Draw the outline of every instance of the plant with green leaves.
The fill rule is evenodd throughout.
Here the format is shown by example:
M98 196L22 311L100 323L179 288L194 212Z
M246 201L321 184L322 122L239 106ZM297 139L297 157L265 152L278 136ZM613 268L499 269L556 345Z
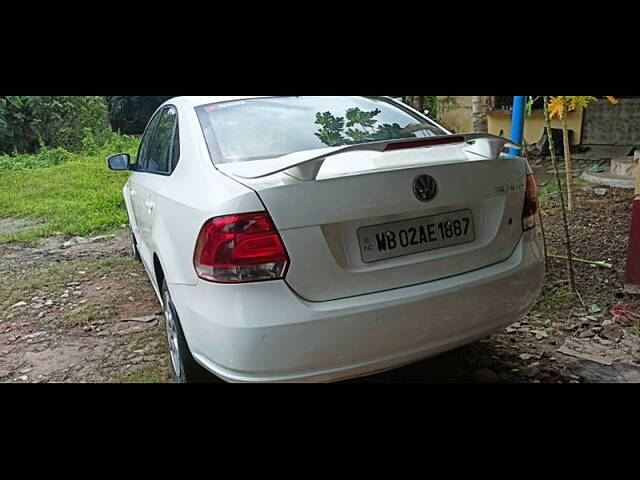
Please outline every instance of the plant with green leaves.
M109 116L112 128L116 131L124 134L139 135L143 133L151 117L158 107L172 96L110 96L105 98L109 106Z
M90 134L98 145L104 143L111 133L106 102L102 96L0 96L0 153L12 154L36 153L45 148L54 148L61 147L71 151L80 151L83 147L83 140Z
M574 262L572 251L570 231L567 212L573 210L575 203L572 159L571 154L567 120L569 113L580 108L587 108L590 103L599 100L594 96L558 96L554 97L542 96L546 132L548 139L552 164L554 169L564 228L566 256L548 255L552 258L563 259L567 261L567 267L570 292L577 293L575 281ZM562 123L566 177L567 199L568 206L566 205L562 182L555 151L554 139L552 133L552 118L558 118ZM524 110L529 117L532 113L533 106L541 97L529 96ZM589 263L609 269L609 264L602 262L593 262L582 259L574 260L583 263ZM619 103L614 97L608 96L606 99L613 104Z
M438 117L439 103L437 96L404 96L403 99L404 103L411 106L415 109L422 113L428 111L430 116Z
M567 211L565 205L561 179L556 158L554 140L552 135L551 118L549 107L549 96L543 96L544 106L544 110L545 124L548 137L551 156L555 174L560 201L563 218L563 222L565 237L565 246L567 254L567 266L570 290L572 294L576 291L574 267L573 266L573 258Z
M569 136L568 121L569 114L582 108L586 109L592 103L598 101L597 97L593 96L555 96L548 98L548 109L550 120L557 119L561 122L563 135L563 145L565 165L565 170L567 197L567 210L571 213L575 208L575 193L573 175L573 161ZM527 112L530 116L532 110L533 104L539 97L529 97L527 104ZM617 104L618 100L611 96L606 96L607 101L613 104ZM551 130L547 135L551 136Z

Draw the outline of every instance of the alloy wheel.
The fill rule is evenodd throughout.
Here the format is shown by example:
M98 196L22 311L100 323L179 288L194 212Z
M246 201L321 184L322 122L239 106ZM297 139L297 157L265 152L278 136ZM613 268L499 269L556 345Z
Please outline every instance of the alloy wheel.
M175 373L178 378L182 375L182 364L178 338L178 333L175 315L170 297L168 292L165 292L164 299L164 308L163 306L165 320L167 337L170 350L170 356L172 365Z

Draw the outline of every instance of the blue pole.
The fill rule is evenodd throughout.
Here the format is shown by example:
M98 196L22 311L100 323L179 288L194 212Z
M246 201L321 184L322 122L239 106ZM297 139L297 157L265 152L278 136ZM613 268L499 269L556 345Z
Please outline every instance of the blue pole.
M523 140L525 112L526 96L514 96L513 110L512 114L511 131L511 140L516 143L521 144ZM519 155L519 149L510 149L510 155Z

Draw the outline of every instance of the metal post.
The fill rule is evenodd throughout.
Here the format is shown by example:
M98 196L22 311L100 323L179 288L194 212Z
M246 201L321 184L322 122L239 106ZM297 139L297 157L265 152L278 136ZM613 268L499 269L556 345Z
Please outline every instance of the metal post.
M625 275L625 290L627 293L640 294L640 156L636 150L635 158L638 163L635 169L636 176L635 195L635 199L632 206L632 213L630 237L628 245L627 260Z
M521 144L523 140L525 114L526 96L514 96L513 110L512 114L511 131L511 140L517 144ZM509 153L512 155L517 155L520 153L519 149L515 149L511 148Z
M640 151L636 150L634 153L636 164L636 170L635 168L636 176L635 193L636 199L640 198Z

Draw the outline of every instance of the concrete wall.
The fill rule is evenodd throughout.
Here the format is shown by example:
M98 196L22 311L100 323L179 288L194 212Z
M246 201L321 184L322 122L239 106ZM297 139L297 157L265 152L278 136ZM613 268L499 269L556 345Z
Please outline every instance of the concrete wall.
M438 119L445 127L458 133L464 133L473 132L471 96L456 96L456 105L441 110L438 114ZM526 117L524 137L528 144L535 144L541 139L544 132L544 116L542 111L534 110L531 116ZM502 131L504 137L509 138L511 129L511 111L495 111L488 114L489 133L497 135ZM572 144L580 144L581 138L584 112L582 108L570 114L568 118L568 128L573 131ZM553 128L561 128L560 120L554 120L552 124ZM441 101L448 97L437 97Z
M473 131L472 113L471 96L456 96L455 99L456 105L449 108L439 109L438 116L439 123L456 133L468 133ZM442 102L446 97L439 96L438 100Z
M531 116L525 117L525 127L524 138L529 145L536 143L542 138L545 126L543 111L534 110ZM496 111L488 114L489 133L499 135L502 130L502 137L510 138L512 112L506 111ZM568 118L568 128L574 132L572 138L572 145L580 145L584 110L582 108L577 111L570 114ZM552 120L552 128L562 128L562 123L558 120Z

